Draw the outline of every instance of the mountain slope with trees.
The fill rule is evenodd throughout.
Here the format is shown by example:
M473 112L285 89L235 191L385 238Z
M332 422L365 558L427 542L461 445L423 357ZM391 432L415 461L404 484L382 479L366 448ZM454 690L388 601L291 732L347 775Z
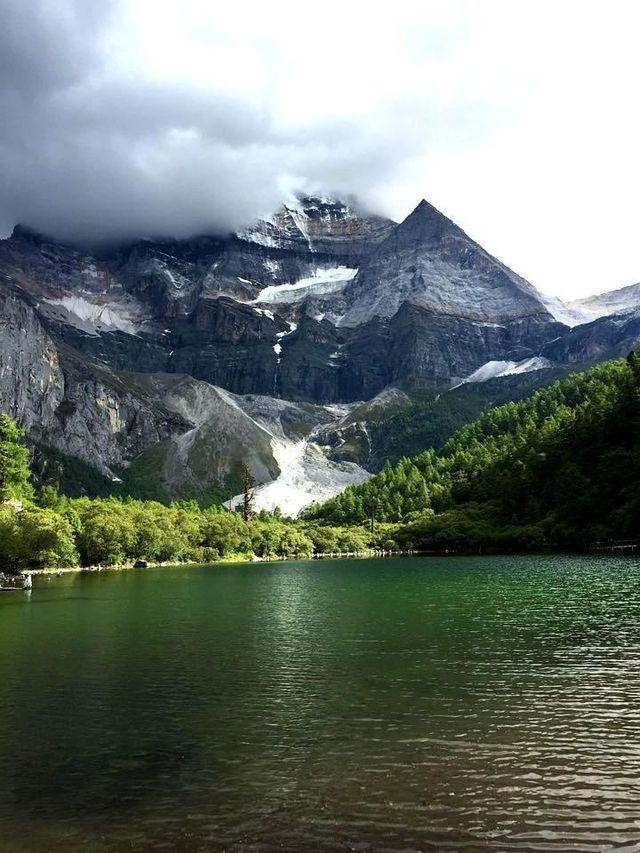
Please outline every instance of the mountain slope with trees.
M366 523L368 519L402 523L397 532L398 542L416 547L481 544L529 547L553 544L565 547L582 546L595 539L606 537L629 537L637 535L640 503L636 488L640 471L640 357L635 350L626 361L614 361L565 378L523 401L497 407L455 433L438 452L429 449L414 458L403 458L361 486L349 488L333 499L307 511L306 518L334 524Z

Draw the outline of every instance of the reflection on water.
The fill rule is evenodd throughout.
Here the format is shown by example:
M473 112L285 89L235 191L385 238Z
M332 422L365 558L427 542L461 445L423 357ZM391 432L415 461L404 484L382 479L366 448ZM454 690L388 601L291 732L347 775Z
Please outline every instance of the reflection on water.
M0 600L0 851L72 851L177 850L181 851L370 850L567 851L636 850L640 844L640 565L633 559L554 558L426 558L168 569L38 578L31 599L19 593Z

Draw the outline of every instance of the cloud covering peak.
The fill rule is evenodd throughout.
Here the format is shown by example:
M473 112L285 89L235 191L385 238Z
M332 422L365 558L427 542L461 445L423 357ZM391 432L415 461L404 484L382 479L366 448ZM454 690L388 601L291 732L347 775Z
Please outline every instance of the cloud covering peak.
M423 196L498 257L544 291L568 297L606 290L638 280L637 240L640 175L637 153L640 115L634 108L640 59L636 46L640 9L626 1L532 0L395 1L393 8L360 0L330 0L302 9L299 2L247 0L228 5L199 0L0 0L0 237L20 222L60 239L91 242L160 235L180 237L233 230L274 209L290 191L356 196L366 208L401 220Z
M310 40L293 4L284 3L271 12L299 22L284 32L263 20L257 4L240 9L246 14L207 14L200 3L184 2L181 16L175 16L175 4L98 0L42 0L26 5L19 0L5 0L0 11L0 108L5 118L0 126L0 229L6 234L17 221L59 238L85 242L153 235L182 237L205 231L227 231L275 208L288 189L352 193L380 208L376 192L415 151L424 148L424 119L411 133L401 99L377 97L374 111L366 103L362 80L354 80L346 39L325 26L327 41L319 50L318 34Z

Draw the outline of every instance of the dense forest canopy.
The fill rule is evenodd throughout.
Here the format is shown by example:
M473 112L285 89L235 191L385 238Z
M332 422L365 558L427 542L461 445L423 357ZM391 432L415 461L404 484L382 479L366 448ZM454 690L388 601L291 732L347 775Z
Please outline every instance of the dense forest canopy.
M194 501L175 502L168 506L158 502L115 498L69 498L48 484L34 490L22 431L5 415L0 418L0 569L13 570L42 566L114 564L138 560L156 562L189 560L202 562L232 558L309 556L313 553L360 552L368 548L433 550L583 548L596 539L638 537L640 513L640 355L633 351L626 361L615 361L566 377L523 401L498 406L456 432L439 451L430 449L412 458L403 458L360 486L353 486L326 503L309 508L298 521L283 519L279 513L260 513L249 520L216 504L203 509Z

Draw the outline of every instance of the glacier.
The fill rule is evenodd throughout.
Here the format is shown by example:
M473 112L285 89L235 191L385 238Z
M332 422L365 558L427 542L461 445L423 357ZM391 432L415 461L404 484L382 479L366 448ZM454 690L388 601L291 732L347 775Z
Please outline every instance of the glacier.
M345 266L338 266L325 268L317 267L311 275L295 282L268 286L260 291L254 302L259 303L275 303L298 302L312 295L316 296L340 292L357 274L358 269Z
M49 298L43 300L46 304L64 309L66 322L92 334L98 334L102 331L115 330L121 331L134 335L138 333L142 325L139 318L141 311L140 307L131 301L97 303L88 300L81 296L72 295L59 298Z
M510 375L527 373L533 371L545 369L551 367L552 363L546 358L539 356L535 356L518 362L512 361L500 361L496 360L487 362L456 384L452 386L451 390L467 383L481 383L492 379Z

